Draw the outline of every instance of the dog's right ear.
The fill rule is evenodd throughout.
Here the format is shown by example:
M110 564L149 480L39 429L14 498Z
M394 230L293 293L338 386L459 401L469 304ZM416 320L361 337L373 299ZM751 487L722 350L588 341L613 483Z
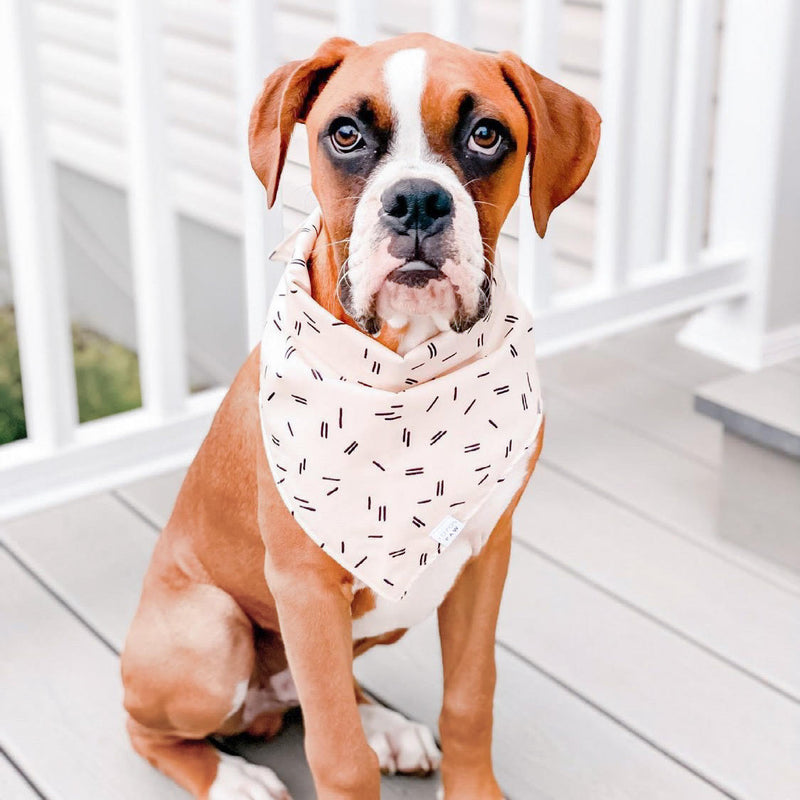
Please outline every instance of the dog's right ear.
M335 37L325 41L309 59L290 62L280 67L267 78L262 92L255 104L251 114L249 128L249 149L251 165L266 189L268 206L273 207L290 139L295 123L304 122L313 103L327 81L351 48L357 46L355 42L344 38Z

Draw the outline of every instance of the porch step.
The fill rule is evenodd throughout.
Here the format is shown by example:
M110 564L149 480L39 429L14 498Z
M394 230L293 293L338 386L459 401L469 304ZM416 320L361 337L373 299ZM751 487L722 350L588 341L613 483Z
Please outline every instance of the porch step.
M721 422L724 429L717 522L720 535L790 569L800 572L800 359L788 364L769 368L755 373L741 374L705 385L695 393L695 409Z
M790 367L776 366L753 373L743 373L704 385L695 394L695 407L697 411L720 421L726 431L794 458L800 458L800 373L795 364L790 362Z

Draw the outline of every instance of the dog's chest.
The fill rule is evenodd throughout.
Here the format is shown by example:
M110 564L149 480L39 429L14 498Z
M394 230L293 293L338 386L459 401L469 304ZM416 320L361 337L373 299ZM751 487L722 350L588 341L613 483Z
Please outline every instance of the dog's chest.
M528 467L528 459L520 459L505 480L478 511L459 535L433 564L421 573L402 600L394 601L375 595L375 607L353 621L353 639L376 636L399 629L410 628L425 619L439 607L454 584L465 563L482 548L499 518L509 505L525 478Z

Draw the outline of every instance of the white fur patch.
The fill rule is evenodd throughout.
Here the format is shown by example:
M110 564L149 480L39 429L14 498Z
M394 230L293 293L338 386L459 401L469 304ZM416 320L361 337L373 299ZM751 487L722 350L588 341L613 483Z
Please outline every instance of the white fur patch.
M377 704L360 704L359 711L367 741L378 757L381 769L384 773L428 773L438 769L441 759L441 755L430 730L424 725L410 721L398 713Z
M208 795L209 800L292 800L289 792L273 771L267 767L250 763L241 757L220 753L220 760L215 778Z
M294 682L290 672L288 668L270 677L269 685L264 687L251 686L247 692L244 704L243 722L247 727L261 714L272 712L281 712L299 705L299 700Z
M249 686L249 681L245 680L236 685L231 711L228 716L229 719L243 707L243 723L247 726L263 713L283 711L299 706L299 699L294 681L288 668L270 677L269 686Z
M237 684L235 688L234 695L231 706L231 710L229 713L228 718L236 714L244 703L248 693L248 689L249 681L245 679Z
M421 100L426 81L426 52L420 48L399 50L388 58L384 67L384 77L396 125L392 146L392 154L394 158L406 160L424 160L428 153L421 115Z

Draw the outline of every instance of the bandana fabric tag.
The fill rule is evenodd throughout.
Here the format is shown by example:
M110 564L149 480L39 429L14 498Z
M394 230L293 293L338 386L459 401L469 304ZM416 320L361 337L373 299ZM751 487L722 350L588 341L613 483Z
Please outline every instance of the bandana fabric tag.
M460 534L464 527L464 523L453 517L448 515L429 533L430 537L441 544L447 546Z
M260 414L265 451L280 495L300 526L322 549L365 584L387 599L400 600L418 575L434 562L529 451L541 426L542 405L535 365L533 322L517 293L508 290L499 269L493 281L491 312L466 333L442 332L402 356L334 317L311 298L307 262L319 234L321 219L319 210L308 219L294 239L294 248L271 305L261 345Z

